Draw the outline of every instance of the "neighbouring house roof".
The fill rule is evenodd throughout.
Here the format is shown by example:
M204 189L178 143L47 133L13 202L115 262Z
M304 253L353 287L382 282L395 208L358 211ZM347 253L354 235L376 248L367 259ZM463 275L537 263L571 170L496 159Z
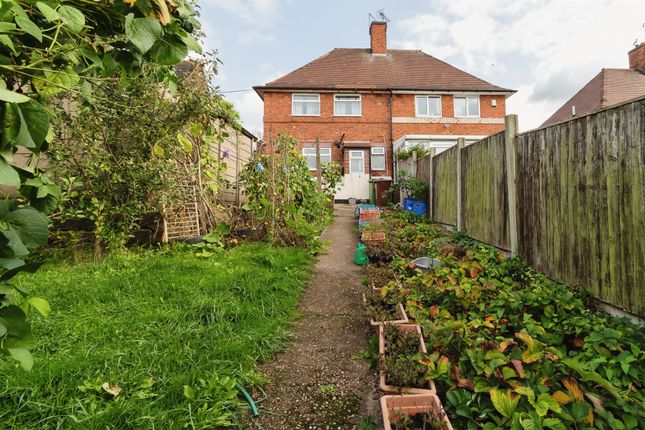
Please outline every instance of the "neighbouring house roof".
M292 72L262 86L253 87L262 98L266 90L405 90L496 92L512 94L515 90L506 89L489 83L440 60L419 50L408 50L388 49L386 55L373 55L369 49L355 49L337 48Z
M573 118L572 109L575 105L575 117L591 113L619 103L640 97L645 95L645 73L636 69L603 69L539 127L544 127Z

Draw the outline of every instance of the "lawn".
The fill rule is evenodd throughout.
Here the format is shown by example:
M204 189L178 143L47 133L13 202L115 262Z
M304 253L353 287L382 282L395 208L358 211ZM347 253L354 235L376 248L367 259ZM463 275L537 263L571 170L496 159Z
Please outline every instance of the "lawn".
M313 259L306 250L254 244L240 246L206 259L197 257L191 251L171 249L121 255L96 263L50 265L34 275L21 275L15 283L47 299L53 308L48 318L33 317L35 366L31 372L25 372L12 361L0 361L0 427L26 429L126 429L130 428L167 429L185 428L208 429L234 424L242 406L236 383L248 386L262 383L263 376L254 370L257 362L266 359L285 342L285 328L295 318L298 300L308 278Z

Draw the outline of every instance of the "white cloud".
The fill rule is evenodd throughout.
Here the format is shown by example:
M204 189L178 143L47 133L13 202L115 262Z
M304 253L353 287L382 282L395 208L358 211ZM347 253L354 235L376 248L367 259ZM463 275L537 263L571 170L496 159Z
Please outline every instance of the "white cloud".
M437 12L427 12L395 23L395 28L402 37L394 42L408 49L420 49L500 86L513 87L520 91L508 100L509 112L513 109L520 114L520 128L525 129L537 126L604 67L627 67L627 53L636 37L645 40L642 24L645 18L645 3L640 0L523 0L433 0L432 5Z

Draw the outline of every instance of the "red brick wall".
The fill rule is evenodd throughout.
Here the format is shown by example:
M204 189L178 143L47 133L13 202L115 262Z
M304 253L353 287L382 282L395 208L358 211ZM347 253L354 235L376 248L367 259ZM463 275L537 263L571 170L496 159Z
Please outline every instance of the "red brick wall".
M370 26L370 30L371 50L373 54L387 54L387 23L383 22L372 22Z
M320 93L321 112L320 116L291 116L292 94L285 92L265 92L264 97L264 140L269 143L280 132L287 132L300 140L303 146L312 146L318 137L322 147L331 147L333 160L342 163L348 172L348 155L346 150L343 158L341 150L332 143L340 139L344 132L344 144L347 151L355 141L368 142L363 146L386 146L386 172L372 172L373 176L383 175L392 176L389 112L389 93L362 93L362 115L354 117L333 116L333 93ZM407 134L481 135L493 134L503 129L504 124L442 123L426 123L406 122L408 123L392 123L393 141ZM505 101L504 96L481 95L480 100L480 118L503 118L505 114ZM392 117L415 117L415 99L413 94L394 95L392 99ZM442 95L442 114L444 118L454 118L453 95ZM365 151L366 166L369 166L369 151ZM491 99L497 100L497 106L492 108Z
M629 61L629 65L630 69L637 69L645 70L645 41L637 47L628 52Z

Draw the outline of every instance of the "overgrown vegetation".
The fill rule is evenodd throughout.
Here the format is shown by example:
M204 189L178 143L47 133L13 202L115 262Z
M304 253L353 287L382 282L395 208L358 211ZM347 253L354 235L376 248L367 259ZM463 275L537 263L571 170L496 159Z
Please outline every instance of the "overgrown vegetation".
M188 76L178 79L172 92L158 84L159 67L147 65L137 79L109 81L97 88L93 95L96 100L89 104L80 97L72 97L65 102L77 107L63 112L54 142L50 147L51 158L48 169L56 182L63 184L62 204L52 218L58 224L84 225L94 232L96 253L99 257L105 249L120 249L141 227L141 221L147 215L160 213L162 209L180 207L185 204L185 186L195 185L196 199L214 204L221 186L218 182L220 171L226 165L210 152L210 145L222 140L226 123L237 127L237 115L230 104L208 87L208 79L215 73L212 63L194 61L185 63L192 68Z
M416 144L408 147L404 149L398 151L396 154L398 160L407 160L413 157L414 154L416 154L417 159L425 156L429 154L431 151L421 144Z
M30 247L44 244L47 240L48 214L53 210L60 195L60 189L37 169L19 167L13 157L17 151L36 157L45 150L51 141L50 114L47 102L64 91L74 91L89 99L94 85L116 76L125 79L137 73L146 62L165 66L176 64L191 51L199 51L200 47L191 33L199 26L192 3L182 1L174 2L164 0L115 2L36 2L20 0L1 0L0 8L0 185L5 186L3 193L5 200L0 209L0 270L5 271L0 288L0 354L7 354L19 361L25 370L31 368L33 361L30 351L30 329L25 316L31 307L46 315L49 306L42 299L26 295L6 281L19 270L33 271L36 266L26 266L25 259ZM160 81L172 83L173 75L170 68L160 67Z
M532 270L515 258L509 259L493 248L476 243L460 235L452 235L439 227L425 222L423 218L395 212L386 217L381 224L390 243L430 243L426 250L409 248L393 264L401 281L409 291L405 298L406 311L422 326L429 355L418 360L425 368L425 378L434 380L454 428L491 430L500 428L521 429L645 429L645 399L643 381L645 374L645 342L642 329L623 318L614 318L596 310L588 293L581 288L559 284ZM443 263L425 275L409 264L409 259L423 255L439 256Z
M312 259L307 251L299 248L280 248L265 244L239 245L208 259L198 257L189 249L166 248L160 251L111 255L101 262L78 264L58 262L33 275L21 275L15 283L19 288L33 291L52 303L53 311L48 318L34 318L36 365L30 373L17 368L15 362L1 359L0 416L1 427L28 429L185 428L212 429L236 424L235 413L244 406L236 388L236 382L247 387L265 382L263 376L254 370L255 361L266 359L281 346L285 338L285 327L295 316L299 296L306 282Z
M321 169L322 177L322 187L319 191L316 178L312 176L301 153L297 148L298 141L289 135L283 133L278 135L273 145L276 149L275 153L259 153L243 170L241 177L249 202L246 206L261 223L262 234L270 242L287 245L304 245L315 251L321 248L319 236L324 226L331 221L333 214L333 195L335 187L341 177L339 167L334 163Z

